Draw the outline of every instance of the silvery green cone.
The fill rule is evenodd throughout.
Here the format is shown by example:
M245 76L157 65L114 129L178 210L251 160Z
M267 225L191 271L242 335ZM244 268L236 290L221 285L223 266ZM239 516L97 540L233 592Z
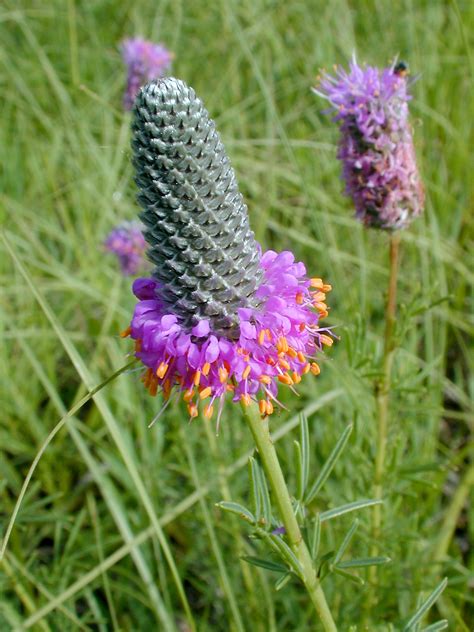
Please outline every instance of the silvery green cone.
M261 282L260 249L249 226L247 208L239 191L235 175L213 121L192 88L176 78L163 78L147 84L139 92L133 109L132 142L139 202L143 209L141 217L145 225L144 235L149 245L148 256L154 265L153 276L164 284L159 295L185 326L193 327L201 319L209 319L212 330L232 338L238 337L237 308L257 304L253 294Z

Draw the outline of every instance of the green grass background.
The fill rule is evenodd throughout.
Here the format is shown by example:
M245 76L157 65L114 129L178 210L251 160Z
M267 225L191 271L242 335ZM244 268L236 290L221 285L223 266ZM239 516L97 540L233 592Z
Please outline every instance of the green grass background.
M342 340L325 355L321 377L304 379L299 398L284 397L291 411L272 417L272 429L279 433L278 449L291 485L294 481L292 444L299 412L306 411L310 422L312 477L316 475L348 422L356 426L345 452L315 503L315 512L371 495L375 434L373 384L380 358L387 265L387 235L366 231L353 220L350 202L341 195L340 168L335 158L337 130L321 112L325 104L309 91L320 68L346 62L354 50L360 60L384 66L398 53L419 77L411 106L416 145L427 194L425 215L403 234L397 336L401 346L396 357L381 551L393 561L378 572L377 607L366 609L370 583L361 586L331 574L322 583L341 630L399 630L444 575L450 584L424 622L446 617L452 630L473 630L472 513L465 501L472 469L473 262L472 105L474 2L433 0L375 1L156 0L4 1L0 8L1 154L1 217L11 252L1 246L1 333L3 358L0 368L0 517L4 534L29 466L49 432L75 402L126 362L129 343L116 335L127 325L134 303L127 280L121 279L115 261L103 252L101 241L116 222L136 215L129 146L129 116L120 108L125 76L117 46L123 37L138 34L165 43L175 54L173 73L193 86L215 118L238 175L256 235L265 247L294 250L311 272L333 284L330 321ZM214 508L220 499L248 502L247 456L253 445L237 406L227 405L218 439L203 419L189 424L181 406L174 406L150 431L147 427L161 403L147 397L135 371L117 378L66 423L47 448L30 483L0 567L0 630L191 630L193 618L198 630L318 630L306 595L296 582L275 593L275 575L239 561L241 554L266 554L239 520ZM322 526L322 553L336 549L355 516L347 515ZM361 523L347 556L365 557L371 549L370 508L360 513Z

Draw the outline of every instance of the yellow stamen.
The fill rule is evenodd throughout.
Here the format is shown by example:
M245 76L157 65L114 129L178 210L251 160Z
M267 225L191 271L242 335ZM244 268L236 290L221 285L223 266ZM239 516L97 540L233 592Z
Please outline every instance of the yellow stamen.
M306 359L304 355L300 350L297 354L297 356L300 362L306 362Z
M209 386L208 386L201 391L199 397L201 398L199 399L204 399L209 396L210 396L212 392L212 388Z
M158 378L163 379L168 369L168 364L162 361L156 371L156 374Z
M323 302L314 302L313 304L314 308L320 312L327 312L327 305Z
M273 338L272 334L270 330L270 329L267 328L266 330L266 334L269 341L271 342Z
M280 358L279 362L280 366L286 370L290 370L291 366L290 365L287 361L282 358Z
M194 379L194 384L196 387L199 386L201 377L201 372L202 371L198 370L195 372Z
M225 383L228 378L228 371L224 368L222 367L218 369L219 379L221 383Z
M322 291L326 293L331 291L332 290L332 286L329 284L324 284L322 288Z
M311 362L310 368L311 372L316 376L320 374L320 368L318 364L314 362L312 364Z
M313 293L312 297L313 301L317 302L320 301L325 301L326 297L325 293L323 292L318 291L318 292Z
M213 406L209 404L204 409L203 413L205 418L207 419L211 419L213 412Z
M292 372L292 378L294 383L297 384L301 382L301 377L298 373L294 372Z
M333 345L333 340L330 336L323 334L320 335L320 340L322 343L322 344L327 346L330 347Z
M226 388L227 392L234 392L235 388L234 385L230 384L226 384Z
M241 398L241 402L246 406L249 406L251 402L251 398L249 394L242 394L240 400Z
M267 415L271 415L273 413L274 409L273 405L271 401L267 400L266 405L266 411Z
M271 379L269 376L265 375L261 375L259 379L260 382L264 384L270 384L272 380Z
M302 292L298 292L295 299L297 304L301 305L303 302L304 296Z
M188 412L191 418L194 418L198 416L198 409L196 405L197 404L191 403L187 405Z
M265 339L265 330L261 330L259 333L258 339L258 343L261 345L262 345Z
M259 401L259 410L261 415L265 415L266 413L266 401L263 399Z
M307 374L310 370L311 369L311 365L308 363L307 363L301 372L302 376L303 375Z
M129 326L119 334L121 338L125 338L128 337L131 333L131 327Z
M281 374L283 375L278 375L278 380L282 383L286 384L287 385L291 385L293 384L293 380L291 378L288 374Z
M242 377L243 379L247 379L251 371L251 369L250 365L248 366L247 366L243 372Z
M295 358L297 357L297 353L296 350L291 347L289 347L287 353L291 358Z
M203 366L202 370L202 374L205 376L207 376L209 374L211 366L209 362L206 362Z
M186 390L183 396L183 400L186 402L190 402L192 399L194 395L194 390L195 389L191 388L187 390Z
M324 286L324 284L321 278L311 278L310 281L310 286L319 290L322 290Z

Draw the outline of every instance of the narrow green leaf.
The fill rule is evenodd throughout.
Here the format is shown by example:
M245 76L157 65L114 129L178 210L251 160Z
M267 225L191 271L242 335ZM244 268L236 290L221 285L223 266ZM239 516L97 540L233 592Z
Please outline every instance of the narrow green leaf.
M285 573L285 576L288 572L288 567L281 564L253 556L242 556L241 559L252 565L263 568L274 572Z
M302 456L303 482L303 496L306 490L308 484L310 465L310 448L309 431L307 418L305 414L301 412L300 431L300 441Z
M321 580L327 575L329 571L329 567L328 563L331 558L334 557L335 551L331 551L321 556L319 566L317 572L317 577L321 579Z
M275 584L275 590L278 591L285 587L292 577L292 573L291 572L287 572L283 577L279 578Z
M448 620L444 619L430 625L422 630L421 632L438 632L444 630L448 628Z
M413 616L408 622L403 629L403 632L409 632L413 630L417 623L421 621L422 618L435 602L441 594L445 589L448 583L447 578L444 578L428 597L421 605Z
M337 565L342 558L349 545L352 538L359 524L359 520L355 519L352 525L343 540L335 556L333 564Z
M327 511L321 513L321 523L347 513L368 507L375 506L373 505L383 504L383 500L362 500L349 503Z
M225 511L239 515L243 519L252 524L256 523L255 517L253 515L248 509L238 503L229 501L222 501L216 504L216 506Z
M381 557L361 558L357 558L355 559L337 563L337 569L359 568L373 566L382 565L391 562L391 558L385 557L379 556Z
M299 502L302 500L304 493L304 480L303 461L301 445L298 441L294 441L294 457L296 476L296 498Z
M365 584L364 580L358 576L351 573L349 573L337 567L333 567L331 570L336 574L341 576L361 586Z
M250 456L248 463L248 467L250 483L251 499L253 506L255 516L258 523L262 517L261 510L261 504L259 487L258 472L256 471L257 467L258 467L254 458Z
M348 440L353 428L351 423L344 431L330 455L326 461L318 477L308 493L306 494L305 501L308 505L314 499L330 475Z
M281 537L275 535L267 534L267 535L279 550L282 558L286 560L290 566L295 572L301 578L303 573L300 563L291 549Z
M313 527L313 531L311 539L310 549L311 559L316 560L319 551L321 530L321 524L320 515L321 514L317 513L314 522Z

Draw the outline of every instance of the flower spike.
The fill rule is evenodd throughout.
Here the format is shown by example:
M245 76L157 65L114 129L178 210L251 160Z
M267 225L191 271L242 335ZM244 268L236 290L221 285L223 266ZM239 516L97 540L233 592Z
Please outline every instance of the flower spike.
M356 216L367 226L391 231L406 227L416 217L422 213L424 202L424 192L416 163L412 132L408 117L408 103L411 98L408 93L409 78L407 65L402 61L382 70L371 66L359 66L354 57L348 72L338 67L334 76L324 73L314 92L329 101L333 120L339 124L341 133L339 144L338 157L343 165L343 177L346 187L346 195L352 198L356 209Z
M154 266L151 277L137 279L132 286L138 301L128 332L135 341L137 356L147 368L141 380L152 396L160 390L167 401L172 390L181 391L191 419L197 416L201 406L204 418L211 418L216 409L219 420L224 399L229 392L233 400L246 406L257 400L262 417L273 413L279 388L296 385L307 372L319 373L314 356L331 341L327 329L320 329L319 322L327 314L326 293L332 288L320 279L307 277L304 263L296 262L292 252L262 252L250 228L247 210L237 185L235 175L213 122L192 89L177 79L167 78L152 82L142 88L133 107L132 144L145 238L149 245L147 253Z

